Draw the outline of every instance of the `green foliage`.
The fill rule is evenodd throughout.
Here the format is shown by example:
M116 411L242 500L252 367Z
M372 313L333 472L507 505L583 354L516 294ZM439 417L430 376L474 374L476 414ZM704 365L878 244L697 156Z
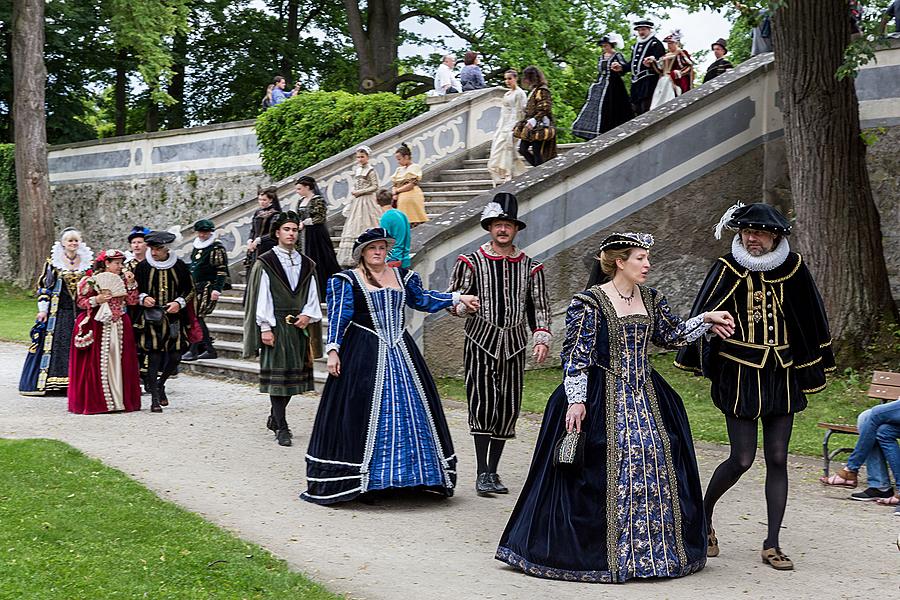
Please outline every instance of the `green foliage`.
M15 148L13 144L0 144L0 216L8 229L10 257L14 265L18 263L18 250L20 236L19 213L15 167Z
M276 180L286 178L320 161L421 114L427 110L423 96L405 100L394 94L384 93L364 95L339 92L305 92L263 113L256 122L256 131L261 150L262 161L265 171Z
M728 53L727 57L733 65L737 65L745 61L750 58L752 43L752 27L749 17L741 14L735 18L729 34L728 40Z
M0 508L2 557L0 561L0 587L5 598L51 599L60 598L172 598L198 600L233 600L275 598L300 598L308 600L337 600L337 596L299 574L289 571L286 563L255 544L247 543L197 516L163 500L121 472L108 467L61 442L49 440L0 440Z

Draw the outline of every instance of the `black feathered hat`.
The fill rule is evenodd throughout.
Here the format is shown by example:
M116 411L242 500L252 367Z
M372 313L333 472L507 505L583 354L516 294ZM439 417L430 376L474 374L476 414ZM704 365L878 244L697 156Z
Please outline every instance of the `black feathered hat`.
M144 239L151 231L150 229L140 225L135 225L132 229L127 238L129 243L134 239L139 237Z
M790 221L779 211L772 206L764 203L755 203L747 205L735 205L728 209L716 229L717 238L721 238L721 230L723 226L733 230L750 229L756 229L785 236L790 235L792 228Z
M482 212L481 219L481 225L483 229L489 230L492 223L497 220L503 220L512 222L517 225L519 230L526 229L526 224L522 221L518 219L518 205L516 196L507 192L498 192L494 197L492 201L486 205Z

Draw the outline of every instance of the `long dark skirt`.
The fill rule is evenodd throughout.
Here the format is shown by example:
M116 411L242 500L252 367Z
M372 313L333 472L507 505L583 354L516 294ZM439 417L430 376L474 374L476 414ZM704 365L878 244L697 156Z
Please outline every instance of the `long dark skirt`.
M302 252L316 263L316 276L319 296L321 301L325 302L326 286L327 280L336 273L342 270L337 261L333 243L326 225L322 224L304 226L303 232L304 246Z
M621 76L610 76L607 81L592 84L589 90L588 97L572 127L573 134L586 140L590 140L630 120L634 115L630 101Z
M608 489L607 468L618 469L618 465L609 465L609 442L617 443L616 433L608 434L606 387L605 372L594 366L589 375L587 414L581 430L585 433L584 466L577 470L564 470L553 466L552 457L555 445L563 431L568 404L563 386L559 387L549 399L528 477L500 542L495 558L521 569L530 576L577 581L607 583L624 581L629 575L620 571L617 565L618 539L616 507L620 504L617 489ZM680 509L680 530L675 534L684 553L677 577L701 570L706 563L706 526L699 475L687 418L682 402L677 393L654 371L651 378L658 402L663 429L660 433L668 438L673 478L677 485L676 511Z

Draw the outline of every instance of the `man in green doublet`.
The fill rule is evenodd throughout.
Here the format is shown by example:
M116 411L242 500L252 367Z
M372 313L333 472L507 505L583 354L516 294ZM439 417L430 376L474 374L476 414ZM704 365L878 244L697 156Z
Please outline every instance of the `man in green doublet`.
M290 446L292 434L286 420L286 408L291 396L313 390L313 374L308 325L322 320L322 315L315 276L315 262L295 250L296 239L303 224L295 211L282 212L272 226L272 236L279 243L275 248L260 255L250 271L245 302L244 339L243 357L248 358L260 355L260 392L270 395L271 409L266 426L275 432L279 445Z
M216 359L217 355L205 319L210 314L214 311L219 297L224 289L229 276L227 251L215 234L215 226L211 220L201 219L192 226L197 233L190 256L191 260L189 266L195 289L195 312L203 334L203 340L192 344L189 350L182 357L182 361L193 361L199 359Z

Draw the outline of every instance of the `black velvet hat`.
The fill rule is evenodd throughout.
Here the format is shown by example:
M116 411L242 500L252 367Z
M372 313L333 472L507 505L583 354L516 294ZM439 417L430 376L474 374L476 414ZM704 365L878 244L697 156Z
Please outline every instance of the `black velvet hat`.
M194 223L193 228L196 232L211 232L215 230L215 225L211 220L207 219L201 219Z
M644 19L633 22L633 28L636 29L640 27L647 27L652 29L655 25L652 20L647 19Z
M290 222L300 226L302 220L301 219L297 212L289 210L279 213L277 218L272 223L270 231L270 236L274 239L276 238L275 234L278 229L285 224Z
M383 228L378 227L376 228L371 228L359 235L353 245L352 255L355 260L359 261L364 248L370 244L377 241L385 241L387 244L387 252L389 253L395 242L394 238Z
M135 225L132 229L127 238L129 243L134 239L139 237L144 239L151 231L150 229L140 225Z
M764 203L755 203L735 208L726 224L728 228L736 230L745 229L756 229L787 236L791 233L792 225L782 213L772 206Z
M145 241L148 246L154 247L165 246L172 243L176 240L175 234L164 231L153 231L145 236Z
M606 237L601 243L598 253L607 250L613 250L636 247L649 250L654 245L654 239L651 234L641 233L626 232L624 233L614 233Z
M486 205L482 212L481 219L481 225L483 229L489 230L492 223L497 220L503 220L512 222L517 225L519 230L526 229L526 224L522 221L518 219L518 205L516 196L507 192L499 192L494 197L492 201Z
M725 53L727 54L728 50L727 46L727 42L724 38L720 38L711 44L711 49L715 50L714 49L714 45L715 47L717 45L722 47Z

